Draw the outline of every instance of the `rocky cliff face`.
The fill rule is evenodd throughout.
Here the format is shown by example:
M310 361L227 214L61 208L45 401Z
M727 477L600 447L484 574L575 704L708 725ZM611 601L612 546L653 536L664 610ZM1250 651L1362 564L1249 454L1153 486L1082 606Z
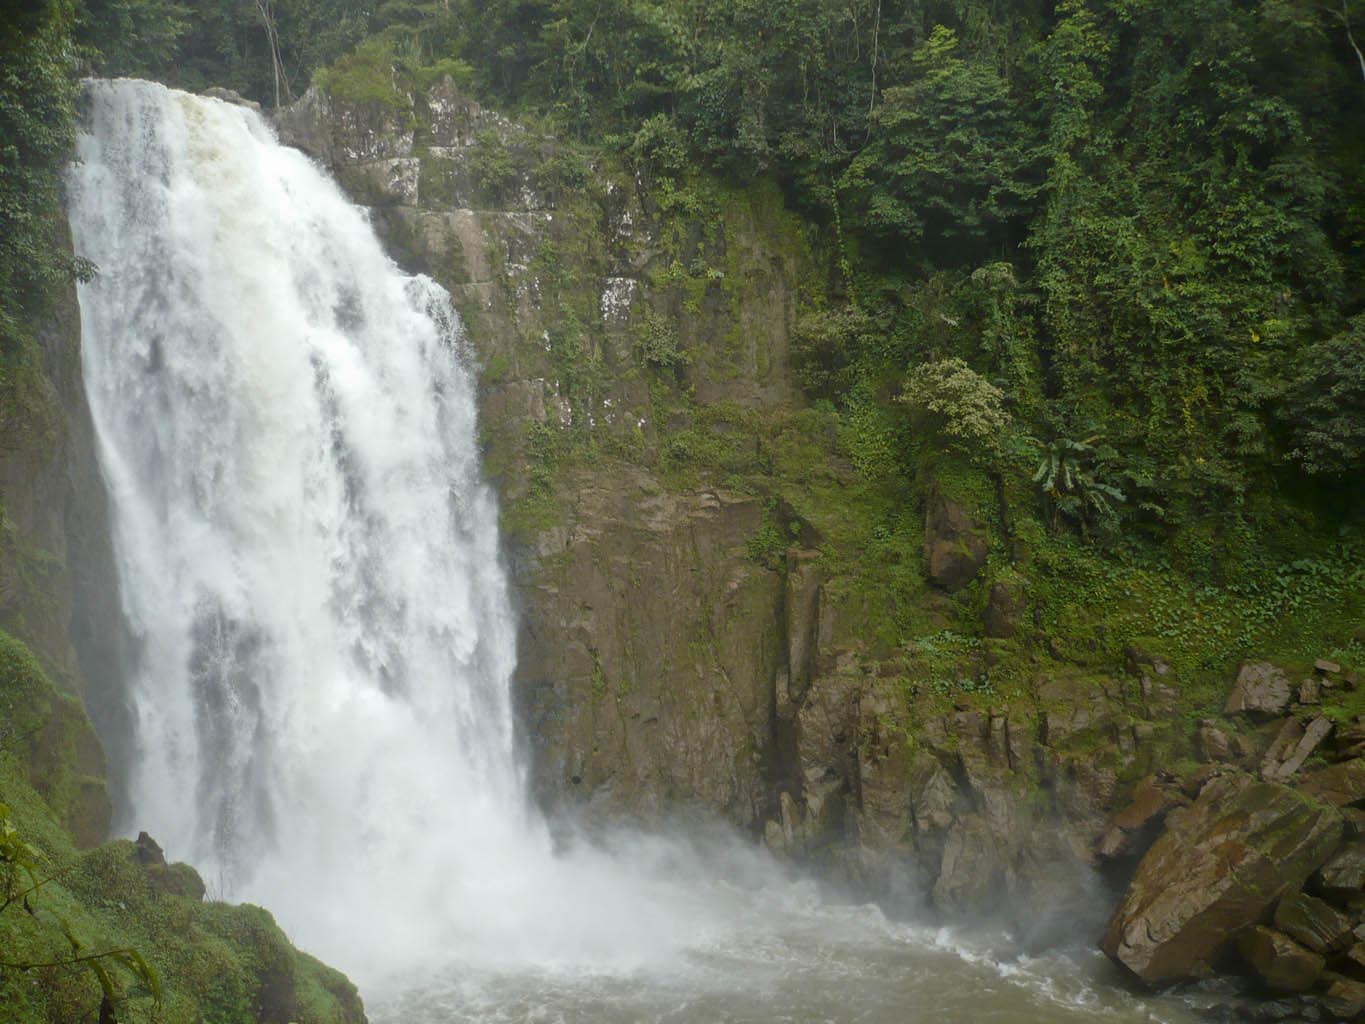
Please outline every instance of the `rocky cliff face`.
M724 254L760 301L737 321L703 280L689 325L679 329L665 307L679 296L650 287L668 246L634 182L611 167L571 166L562 147L471 103L445 84L418 98L411 110L338 102L314 91L279 119L281 135L327 163L355 198L370 205L396 256L411 269L431 274L453 292L483 371L482 413L489 463L503 493L513 575L523 604L519 683L541 795L602 811L646 817L696 804L757 828L773 803L773 693L782 665L783 575L750 560L745 546L765 522L761 498L714 484L678 487L632 457L635 450L664 441L678 425L659 421L641 349L653 324L668 351L705 353L694 365L670 364L695 392L736 409L758 408L790 396L783 365L793 301L794 259L749 226L742 245ZM579 456L588 439L597 449L591 463ZM728 336L723 352L701 341Z
M1218 717L1227 679L1189 678L1144 644L1128 646L1121 670L1078 631L1041 639L1030 596L1029 545L1006 521L1013 495L947 459L892 498L851 461L829 417L800 398L792 355L803 309L826 302L815 242L770 189L655 183L482 109L446 82L386 104L312 93L277 118L282 137L319 158L374 216L399 262L435 277L454 294L482 372L482 421L488 466L501 490L509 559L523 609L518 688L541 801L604 820L719 812L785 855L890 900L951 915L1005 913L1027 941L1097 935L1122 888L1103 948L1145 982L1161 985L1232 966L1280 991L1319 988L1310 1012L1344 1012L1355 993L1342 947L1316 951L1270 920L1317 875L1351 878L1338 805L1355 803L1359 751L1342 748L1343 766L1298 783L1322 758L1326 736L1360 711L1348 687L1325 699L1321 675L1292 680L1279 665L1245 666Z
M127 709L121 695L119 669L127 642L119 605L104 486L96 456L94 432L85 398L80 359L80 318L74 285L55 290L46 316L34 326L34 345L3 372L0 399L0 528L0 627L27 643L64 694L80 698L105 738L116 773L124 761L123 738L128 737ZM62 245L70 246L64 226L55 229ZM92 755L104 760L98 743ZM93 774L103 777L103 764ZM107 826L108 807L101 814Z
M327 164L356 199L369 206L399 261L435 277L455 295L483 374L482 412L489 466L502 491L510 559L524 614L518 681L538 791L546 803L639 820L703 807L763 836L774 849L857 881L957 912L995 906L1003 888L1025 906L1052 898L1090 855L1115 794L1171 746L1160 716L1163 688L1137 674L1117 679L1051 661L1026 665L1008 692L936 686L935 666L946 658L970 676L992 661L991 649L945 632L945 650L912 650L878 635L890 598L860 588L866 553L846 514L866 487L830 443L828 421L801 401L790 358L799 305L822 301L808 235L768 188L706 193L706 214L599 157L587 158L475 104L446 83L392 104L350 101L314 91L276 120L282 137ZM989 498L943 484L904 527L923 536L924 563L889 568L924 630L945 629L944 598L981 576L991 548ZM1009 636L1020 610L1017 590L997 585L988 610L996 636Z

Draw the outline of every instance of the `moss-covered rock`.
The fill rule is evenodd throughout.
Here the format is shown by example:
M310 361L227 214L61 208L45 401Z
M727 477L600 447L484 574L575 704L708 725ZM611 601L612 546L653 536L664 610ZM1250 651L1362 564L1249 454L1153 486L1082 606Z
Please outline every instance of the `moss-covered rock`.
M9 825L37 852L35 873L44 884L28 896L29 914L18 901L0 911L0 949L7 964L55 964L26 970L0 965L0 1001L7 1024L48 1024L52 1021L96 1020L102 994L94 974L59 965L72 951L65 930L81 942L83 953L136 949L154 969L164 991L160 1008L114 963L107 964L127 998L119 1008L120 1021L211 1021L227 1024L362 1024L365 1015L355 987L343 976L292 948L269 914L260 908L203 901L204 885L192 868L146 855L146 847L122 839L81 850L104 837L108 813L94 732L75 699L58 694L26 647L0 633L0 797ZM0 902L32 885L25 874L0 871L0 880L12 890L0 895ZM94 819L82 802L86 786L99 795L103 818Z
M94 431L85 397L80 354L80 315L74 283L53 284L40 319L29 325L22 350L8 355L0 369L0 627L23 642L62 694L77 697L105 735L115 778L123 766L129 713L120 691L119 671L127 635L121 618L103 479L96 460ZM59 786L57 767L79 727L69 712L81 705L59 702L44 719L51 731L31 737L39 746L34 755L55 771L51 784ZM91 822L79 830L83 841L95 841L102 835L105 798L95 787L62 795L61 801ZM97 774L89 739L76 742L84 757L80 775ZM69 232L64 223L53 227L53 245L70 250Z
M56 691L27 646L0 630L0 750L8 754L23 768L26 782L41 795L80 848L94 846L105 838L110 824L111 808L104 777L104 751L79 701Z
M1336 809L1279 785L1261 782L1240 773L1231 773L1206 784L1194 806L1171 814L1168 827L1141 862L1127 894L1112 919L1101 944L1105 952L1148 984L1159 985L1211 973L1221 953L1241 930L1257 924L1285 894L1295 892L1333 854L1342 839L1342 822Z

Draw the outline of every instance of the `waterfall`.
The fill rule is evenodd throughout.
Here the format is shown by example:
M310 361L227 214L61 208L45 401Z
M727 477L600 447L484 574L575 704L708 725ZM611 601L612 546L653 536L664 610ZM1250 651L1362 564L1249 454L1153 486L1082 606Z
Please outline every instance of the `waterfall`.
M66 191L76 251L100 269L80 290L84 376L111 505L121 602L138 650L128 683L137 727L128 830L148 829L172 856L198 866L214 896L264 904L300 946L348 972L388 1021L906 1019L905 1006L922 1000L934 1019L976 1019L1007 1008L1012 1020L1093 1019L1094 989L1073 964L1005 964L936 930L889 923L875 908L830 906L748 846L623 833L597 843L557 842L526 798L509 690L515 655L515 621L499 552L496 499L480 475L473 370L462 327L446 293L428 279L404 275L385 255L365 217L320 170L247 109L137 81L93 81ZM1121 1020L1148 1019L1121 1002Z
M773 868L748 854L723 866L663 837L617 836L614 849L576 842L561 850L527 798L510 700L516 625L499 550L497 501L481 477L472 355L448 295L429 278L405 276L385 254L364 214L303 154L280 145L260 116L244 108L137 80L87 82L84 119L66 188L76 252L98 265L98 276L80 287L84 376L111 505L121 601L139 652L129 682L137 728L128 832L144 829L202 873L213 896L265 905L300 945L357 978L371 995L443 969L628 972L710 947L735 928L734 890L714 879L746 874L760 893Z
M550 856L546 829L527 808L508 688L515 655L515 624L499 552L496 501L480 475L474 382L463 329L446 293L427 278L406 276L387 258L364 215L302 154L277 144L270 129L250 110L134 80L87 83L87 115L67 185L76 250L100 269L80 290L85 378L110 494L123 605L141 652L130 683L138 730L132 792L136 823L200 869L213 893L265 903L308 943L352 965L382 949L449 939L418 922L484 920Z

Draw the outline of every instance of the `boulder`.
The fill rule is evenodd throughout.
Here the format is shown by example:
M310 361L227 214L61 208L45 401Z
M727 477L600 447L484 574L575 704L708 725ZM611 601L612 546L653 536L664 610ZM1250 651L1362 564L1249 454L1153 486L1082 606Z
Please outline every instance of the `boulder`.
M1365 839L1365 811L1357 807L1341 807L1345 833L1347 839Z
M1227 698L1224 710L1226 714L1245 713L1260 717L1274 717L1282 714L1288 709L1294 692L1287 674L1276 665L1267 662L1243 664L1240 669L1236 681Z
M1298 739L1274 762L1269 754L1262 770L1263 777L1269 781L1284 782L1291 778L1317 749L1331 732L1333 727L1332 721L1323 716L1318 716L1311 721Z
M165 866L167 862L162 849L159 845L146 831L141 831L135 841L135 854L139 864L146 866Z
M1356 758L1305 776L1297 786L1300 792L1342 807L1365 800L1365 759Z
M931 583L952 593L964 589L986 565L988 546L985 531L964 506L940 495L930 499L926 510L924 552Z
M1317 953L1327 954L1344 950L1353 943L1352 922L1325 901L1300 892L1286 896L1280 901L1274 916L1275 927Z
M1133 852L1144 834L1151 835L1173 808L1188 805L1189 801L1175 786L1163 784L1157 776L1148 776L1137 784L1131 802L1113 817L1096 847L1096 855L1103 860L1112 860Z
M1304 736L1304 728L1297 719L1287 718L1281 722L1263 756L1260 770L1262 777L1270 781L1280 781L1276 776L1280 765L1289 759L1294 749Z
M1305 948L1282 933L1263 926L1255 926L1242 932L1237 941L1237 949L1269 989L1279 992L1296 993L1310 990L1324 970L1326 961L1324 957Z
M1348 900L1360 896L1365 888L1365 844L1351 843L1341 849L1319 872L1317 889L1325 896L1339 900Z
M1230 773L1209 781L1191 807L1170 813L1165 831L1145 855L1100 944L1104 952L1151 986L1204 975L1229 942L1242 929L1256 925L1286 893L1296 891L1336 850L1343 830L1339 812L1284 786L1259 781L1242 773Z
M1349 723L1339 724L1332 738L1332 748L1338 760L1360 757L1365 754L1365 717L1359 716Z
M1342 972L1357 980L1365 980L1365 942L1356 942L1341 958L1338 965Z
M1147 776L1136 785L1132 801L1114 817L1114 824L1126 831L1132 832L1149 824L1155 819L1162 817L1173 807L1187 803L1182 794L1173 786L1165 785L1155 776Z
M1021 583L1002 579L992 585L984 615L985 634L989 637L1007 639L1014 636L1017 630L1026 605L1024 588Z
M182 863L168 864L161 847L147 832L142 831L134 842L133 857L145 872L153 888L161 892L189 898L198 901L204 899L206 888L201 877L192 866Z
M149 880L154 888L161 892L190 899L194 901L202 901L206 894L206 887L201 877L193 867L184 863L146 865L146 870Z
M1233 751L1232 740L1228 733L1219 728L1211 721L1205 721L1200 724L1195 737L1197 751L1202 761L1212 763L1229 762L1233 760Z
M1325 1009L1336 1018L1344 1020L1351 1020L1365 1014L1365 983L1340 975L1328 975L1329 981L1326 991L1321 1000Z

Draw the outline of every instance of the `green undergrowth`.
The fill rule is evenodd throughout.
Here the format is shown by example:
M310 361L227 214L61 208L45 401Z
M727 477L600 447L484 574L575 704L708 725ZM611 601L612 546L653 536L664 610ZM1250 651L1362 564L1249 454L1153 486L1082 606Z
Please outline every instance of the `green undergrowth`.
M407 110L409 93L429 88L439 80L447 76L460 85L467 85L472 77L471 69L465 62L453 57L434 59L403 52L405 48L399 33L389 32L374 35L361 42L356 48L315 73L313 81L321 90L337 99L355 103L376 103L396 111Z
M1231 578L1217 583L1193 578L1163 564L1161 559L1103 558L1074 542L1055 538L1040 546L1029 576L1036 593L1043 630L1077 646L1077 655L1100 661L1115 661L1133 644L1160 652L1185 675L1223 671L1240 659L1260 656L1310 664L1317 657L1339 656L1351 660L1365 617L1365 550L1359 537L1325 543L1310 556L1279 559L1269 555L1250 560Z
M577 483L645 469L661 488L679 493L716 489L762 501L762 519L743 547L752 562L782 574L790 547L817 549L834 645L861 657L870 670L899 674L919 697L997 705L1030 700L1038 679L1064 671L1099 680L1122 676L1135 649L1169 661L1181 717L1215 710L1241 660L1266 658L1297 666L1321 657L1357 664L1365 613L1365 535L1283 498L1251 497L1223 521L1156 526L1134 502L1117 502L1120 515L1096 512L1081 492L1051 494L1031 476L1052 449L1022 437L989 452L965 444L936 419L902 402L906 360L916 349L873 316L846 312L830 234L794 218L776 185L762 177L741 185L679 168L634 181L644 219L623 239L609 227L630 166L580 143L556 142L585 178L580 189L564 190L528 264L542 319L517 340L518 357L500 362L496 380L513 379L537 358L567 410L490 445L489 472L522 476L524 487L503 509L504 526L517 541L569 521ZM775 296L796 311L792 342L814 327L856 335L862 360L833 399L783 390L793 373L764 348ZM925 509L932 499L960 505L980 526L989 548L984 571L952 595L930 586L925 559ZM641 269L625 323L607 323L598 307L603 282L624 254ZM1017 629L1007 640L985 637L983 616L997 582L1023 594ZM927 339L956 329L963 313L941 295L918 329ZM513 157L490 138L480 143L490 179L508 175ZM1081 441L1054 448L1080 472L1089 451Z
M29 726L48 715L47 703L68 700L59 696L20 643L0 633L0 691L6 731L0 737L0 803L16 837L33 849L38 890L0 910L0 959L9 964L48 964L28 970L0 966L0 1015L7 1024L93 1024L99 1016L102 986L89 968L63 964L73 950L66 931L80 943L83 955L123 949L135 949L152 968L162 988L159 1002L118 965L106 966L119 995L115 1005L119 1021L152 1024L358 1024L364 1016L354 987L344 976L292 948L269 914L258 907L209 902L179 892L197 889L197 876L185 865L146 868L138 862L134 844L122 839L80 851L53 802L40 794L52 772L77 772L81 755L74 749L60 751L50 764L34 764L28 757ZM24 873L0 870L1 902L34 884Z
M1235 563L1223 579L1212 580L1175 566L1169 548L1152 544L1108 548L1079 535L1050 531L1031 507L1008 509L1014 552L1007 540L995 489L983 473L953 459L926 456L918 467L864 459L856 416L829 408L759 410L722 403L700 406L675 387L655 387L656 416L678 427L659 440L630 451L609 443L549 441L559 430L541 426L531 452L533 495L509 516L521 529L547 528L564 513L553 498L555 473L567 465L609 473L608 463L619 460L649 468L671 490L719 487L765 500L765 518L745 548L751 559L782 572L787 547L813 545L821 552L827 593L840 622L840 642L859 648L873 661L932 646L935 637L960 636L975 645L954 663L915 670L941 692L1002 697L1024 692L1023 679L1050 660L1077 665L1101 674L1121 674L1130 649L1148 650L1170 661L1192 710L1216 705L1241 660L1265 658L1295 665L1323 657L1358 663L1365 612L1365 538L1323 532L1298 550L1278 553L1269 541ZM949 596L928 586L924 559L924 500L931 491L946 494L969 509L988 529L990 553L985 573L962 592ZM994 667L981 669L982 614L992 583L1010 579L1027 594L1018 636L995 644Z
M51 813L77 841L90 844L102 838L108 826L108 799L103 775L104 759L101 747L78 699L57 691L44 674L36 658L24 644L0 630L0 747L24 770L26 780L40 793Z

